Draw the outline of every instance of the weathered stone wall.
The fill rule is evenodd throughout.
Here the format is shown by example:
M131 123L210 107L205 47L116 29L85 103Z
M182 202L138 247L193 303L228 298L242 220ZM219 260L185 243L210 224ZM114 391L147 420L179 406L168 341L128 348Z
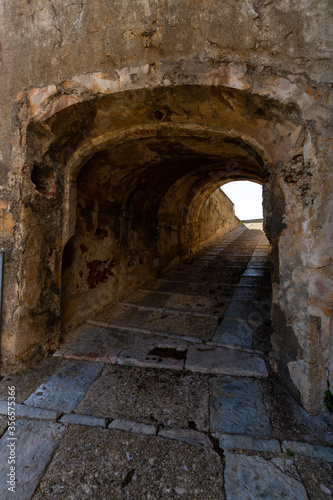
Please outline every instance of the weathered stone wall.
M55 348L60 329L60 310L62 250L75 233L77 203L76 180L78 173L94 156L113 149L137 137L135 153L141 160L148 151L143 142L151 136L172 160L177 155L187 159L188 173L177 166L179 174L160 175L166 167L159 160L159 182L151 183L148 198L143 186L144 164L153 167L155 159L153 153L136 167L141 179L134 172L122 181L125 186L133 185L135 189L123 193L121 212L126 216L135 209L153 217L178 225L184 216L188 224L194 224L206 199L217 187L230 178L254 179L264 184L265 228L271 240L274 269L273 284L273 318L275 329L271 365L311 413L323 411L322 396L328 379L332 380L332 202L333 198L331 124L331 21L332 3L328 0L274 1L155 1L141 0L126 2L100 0L75 2L35 0L4 0L0 6L1 39L0 108L2 123L0 134L1 222L1 245L6 251L2 357L7 366L15 366L22 359L37 359L45 350ZM177 246L177 236L172 232L170 237ZM194 155L193 176L189 170Z

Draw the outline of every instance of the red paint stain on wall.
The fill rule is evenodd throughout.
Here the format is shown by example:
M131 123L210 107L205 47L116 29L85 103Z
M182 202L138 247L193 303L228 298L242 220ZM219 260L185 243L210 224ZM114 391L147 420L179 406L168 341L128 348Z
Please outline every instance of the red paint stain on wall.
M90 288L92 289L96 288L99 283L106 283L114 274L112 270L116 264L114 259L110 261L106 261L94 260L90 262L87 262L87 266L89 270L89 273L86 281Z

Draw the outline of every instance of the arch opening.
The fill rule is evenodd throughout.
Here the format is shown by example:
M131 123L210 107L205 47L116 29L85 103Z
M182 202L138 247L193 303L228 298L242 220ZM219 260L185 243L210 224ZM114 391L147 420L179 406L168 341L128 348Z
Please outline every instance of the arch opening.
M234 204L235 212L236 216L244 223L253 224L259 224L263 222L263 189L261 184L249 181L232 181L221 186L222 191L225 193Z
M301 312L302 320L290 301L290 290L284 291L296 262L302 281L290 284L293 294L298 286L308 301L307 282L312 271L303 272L302 248L294 228L307 232L319 179L312 177L313 152L315 145L295 103L284 104L267 97L275 92L258 94L246 89L207 85L177 85L127 90L109 95L85 93L67 101L60 92L35 114L28 127L25 178L28 196L23 201L30 225L38 225L38 237L52 253L42 252L38 261L38 275L44 276L46 268L48 279L34 284L36 292L27 309L28 332L21 350L35 342L47 349L57 344L61 312L60 297L67 299L76 296L73 309L82 320L89 309L81 293L90 293L96 306L101 307L112 295L107 286L113 282L119 294L132 282L137 286L150 275L165 269L209 241L211 232L203 215L214 209L214 203L207 207L221 185L232 180L250 180L263 184L264 220L265 231L272 245L273 273L276 327L273 366L298 398L300 393L312 403L309 392L302 389L303 359L312 359L312 352L303 333L305 325L309 325L306 306ZM82 259L77 267L78 277L67 290L65 283L70 283L72 264L78 262ZM78 240L78 235L86 236L89 228L91 255L87 244ZM125 251L104 253L117 243ZM286 324L293 324L294 338ZM320 374L321 387L325 376ZM50 332L46 340L45 331Z

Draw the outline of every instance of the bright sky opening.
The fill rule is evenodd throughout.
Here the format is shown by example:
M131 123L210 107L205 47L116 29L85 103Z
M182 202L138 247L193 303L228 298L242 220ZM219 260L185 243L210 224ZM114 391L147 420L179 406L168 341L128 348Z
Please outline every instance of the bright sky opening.
M248 181L233 181L220 187L223 191L235 205L235 214L240 220L263 219L262 196L262 185Z

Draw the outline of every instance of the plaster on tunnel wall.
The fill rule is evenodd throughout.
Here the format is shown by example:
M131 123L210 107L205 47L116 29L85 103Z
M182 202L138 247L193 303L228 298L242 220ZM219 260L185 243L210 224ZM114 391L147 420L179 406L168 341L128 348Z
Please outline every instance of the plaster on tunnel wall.
M320 121L324 117L318 102L312 100L312 95L304 91L304 84L297 84L282 77L271 78L259 73L254 77L244 64L223 63L215 70L193 62L179 78L179 86L173 73L173 85L170 87L170 65L150 65L119 70L117 80L100 73L79 75L69 81L24 93L19 99L22 131L26 130L28 149L20 152L25 158L23 198L23 219L29 222L22 234L22 241L31 248L28 237L34 227L40 242L40 255L35 255L33 262L42 278L31 283L22 280L22 291L35 286L34 303L28 304L19 318L26 331L25 339L19 339L18 359L27 359L37 344L47 350L56 344L60 326L61 256L66 242L75 234L76 216L76 179L80 170L98 155L133 142L178 143L198 159L195 170L189 169L169 184L158 197L148 196L147 207L161 221L179 220L179 203L186 206L186 218L191 225L199 222L200 207L225 179L251 179L264 182L265 229L273 245L275 342L271 363L286 383L311 411L320 411L321 392L326 381L329 354L327 328L331 320L322 300L308 293L311 270L303 269L310 264L304 257L304 247L299 228L304 229L304 214L308 234L313 238L317 221L325 218L321 205L329 189L316 198L325 168L323 161L319 156L315 125L308 126L303 114L309 112ZM304 163L319 162L313 169L311 184L297 166L299 160ZM314 381L310 368L318 365L319 361L323 368ZM307 213L303 210L306 193L310 194L310 205ZM130 198L130 204L141 206L140 195ZM316 264L326 262L320 250ZM317 340L316 346L309 338L313 330ZM295 262L297 271L288 275ZM122 209L128 209L126 195ZM27 252L25 266L32 256ZM313 266L314 275L318 279L318 273ZM302 206L301 217L296 211Z

